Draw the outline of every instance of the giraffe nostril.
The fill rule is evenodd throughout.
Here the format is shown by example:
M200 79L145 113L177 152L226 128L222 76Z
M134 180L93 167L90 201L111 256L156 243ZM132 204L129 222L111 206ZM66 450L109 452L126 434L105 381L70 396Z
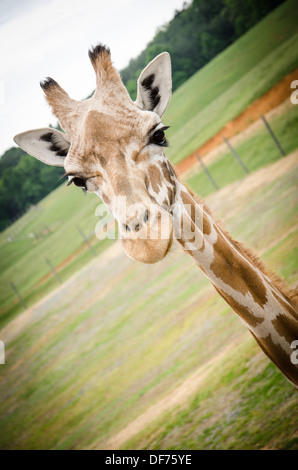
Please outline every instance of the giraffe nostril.
M126 232L138 232L142 230L143 225L147 223L150 215L148 210L146 208L145 212L141 211L137 214L136 213L134 219L128 222L128 224L123 223L123 227Z
M148 221L149 215L148 210L146 210L144 217L143 221L144 219L144 223L146 223Z

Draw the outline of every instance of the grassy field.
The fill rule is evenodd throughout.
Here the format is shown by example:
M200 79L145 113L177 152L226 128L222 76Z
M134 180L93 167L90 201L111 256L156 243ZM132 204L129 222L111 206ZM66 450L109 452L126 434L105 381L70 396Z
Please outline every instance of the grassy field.
M143 265L126 258L118 241L40 303L17 317L0 333L6 345L6 364L1 366L0 445L1 449L67 449L106 448L195 449L298 448L298 394L263 354L238 318L218 295L190 258L180 250L175 251L162 263L151 266ZM297 152L266 167L210 196L208 202L215 214L224 220L229 230L238 238L257 248L268 262L292 284L298 281L297 232L293 230L297 224ZM134 432L134 421L152 407L156 412L143 420L141 428Z
M45 260L46 256L57 269L58 274L63 282L80 267L91 260L93 256L79 232L78 226L87 237L91 235L90 244L98 254L110 244L109 240L98 241L94 236L96 224L99 220L95 215L96 208L101 204L100 199L90 194L84 197L82 192L78 188L68 187L64 184L55 190L38 204L38 208L33 208L22 218L0 235L1 262L0 260L0 325L4 324L23 308L20 304L10 285L11 280L17 287L28 306L30 305L55 287L57 282Z
M166 124L172 126L167 133L170 143L168 156L175 165L203 144L214 135L228 122L237 116L251 103L270 89L288 73L297 68L298 60L298 50L296 46L298 39L298 30L296 18L298 11L298 5L295 0L291 0L284 3L228 48L195 74L175 92L163 120Z

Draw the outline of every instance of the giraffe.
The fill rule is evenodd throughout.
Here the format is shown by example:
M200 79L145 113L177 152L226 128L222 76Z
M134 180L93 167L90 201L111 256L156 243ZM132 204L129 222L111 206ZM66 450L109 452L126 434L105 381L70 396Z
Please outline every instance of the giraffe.
M161 53L145 67L138 80L136 101L132 100L111 60L110 49L100 44L89 50L89 56L96 75L96 86L93 96L83 101L74 100L50 77L40 83L46 98L64 133L50 127L27 131L15 136L14 141L29 154L49 165L64 167L68 185L73 184L99 196L117 220L123 249L128 256L143 263L157 263L166 257L175 239L184 251L190 255L218 292L235 312L252 334L264 352L294 386L298 389L298 365L292 359L294 346L298 339L298 325L297 294L285 286L277 276L268 272L258 258L242 244L234 240L230 235L214 218L204 202L182 184L164 153L167 143L165 132L168 127L163 124L161 119L171 98L171 59L167 52Z

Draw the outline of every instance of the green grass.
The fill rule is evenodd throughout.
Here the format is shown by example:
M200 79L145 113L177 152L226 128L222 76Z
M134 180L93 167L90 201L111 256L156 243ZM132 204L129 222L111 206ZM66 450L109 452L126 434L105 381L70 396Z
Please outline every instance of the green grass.
M81 191L76 190L63 184L39 203L37 208L33 208L22 218L0 235L0 247L1 251L0 272L0 325L4 324L15 315L21 311L22 307L18 301L11 287L10 281L16 285L27 305L30 305L57 286L58 284L45 260L45 256L50 260L53 266L57 268L60 278L64 281L93 257L77 228L79 226L87 236L92 236L90 243L98 254L110 244L109 240L98 241L94 236L98 219L95 215L96 207L102 202L97 198L91 195L84 197ZM30 238L30 234L34 234L34 238ZM9 243L8 238L12 239Z
M290 387L276 371L273 365L262 365L262 359L252 341L249 337L243 344L235 349L232 354L226 356L225 362L220 371L211 373L207 384L193 396L189 404L185 407L166 413L158 420L125 445L125 449L168 449L243 450L271 448L280 449L297 449L298 439L293 437L297 423L298 402ZM257 365L261 368L257 376L253 374L252 368ZM254 351L255 357L251 357Z
M162 263L150 266L134 262L113 247L108 254L93 260L55 294L38 307L33 307L25 323L20 323L22 316L15 319L9 330L15 335L9 340L2 336L6 346L6 364L0 368L0 448L5 449L68 449L105 448L106 441L155 403L172 392L190 376L214 359L206 376L188 400L157 417L129 442L122 444L126 448L175 449L198 449L297 448L298 394L263 354L243 325L188 256L181 251L174 252ZM229 230L240 239L264 252L264 257L295 283L298 279L298 260L293 258L294 241L280 235L295 225L297 218L297 204L291 205L296 188L297 164L291 156L292 166L269 183L264 180L252 191L246 181L236 182L222 193L211 195L210 206L216 206L216 215L223 217ZM241 184L240 197L232 204L234 193Z
M175 92L164 118L166 124L172 126L167 133L170 143L168 154L171 161L176 164L193 152L219 131L225 124L245 110L249 104L264 94L286 75L297 67L298 59L298 51L295 45L298 41L296 16L298 12L298 6L296 0L290 0L280 6L244 35L195 74Z

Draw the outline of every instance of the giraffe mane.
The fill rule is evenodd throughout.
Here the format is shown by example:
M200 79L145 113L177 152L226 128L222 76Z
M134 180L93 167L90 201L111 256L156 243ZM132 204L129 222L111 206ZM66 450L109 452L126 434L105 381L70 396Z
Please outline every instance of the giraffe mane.
M226 229L221 219L216 219L213 215L210 209L206 204L205 201L188 188L187 188L190 193L195 201L199 204L203 205L205 210L209 216L213 218L216 223L225 234L233 245L237 248L238 251L242 254L258 268L278 289L287 299L290 303L297 307L298 303L298 285L294 288L287 286L281 277L263 262L257 254L252 249L247 247L243 242L240 242L234 239L231 235Z

